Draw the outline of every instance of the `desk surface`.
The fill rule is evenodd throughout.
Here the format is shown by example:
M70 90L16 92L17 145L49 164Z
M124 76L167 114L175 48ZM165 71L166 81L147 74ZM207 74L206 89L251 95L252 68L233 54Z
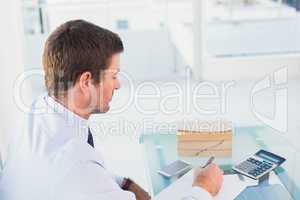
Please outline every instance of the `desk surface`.
M232 156L228 158L218 158L214 161L220 165L223 170L227 173L231 173L231 168L234 163L237 163L247 156L251 155L260 149L265 149L283 156L288 159L281 168L277 169L276 172L286 189L294 199L300 199L299 182L291 177L295 176L295 169L297 158L296 159L297 153L295 150L283 136L270 128L261 126L250 126L246 127L235 127L233 135L233 149ZM190 163L194 166L200 166L204 165L208 158L186 157L178 157L176 145L177 144L176 133L175 131L170 131L168 132L152 133L148 132L142 135L140 142L143 146L146 156L146 160L148 168L148 173L153 194L157 194L177 179L167 179L158 174L157 171L166 165L178 159L184 160Z

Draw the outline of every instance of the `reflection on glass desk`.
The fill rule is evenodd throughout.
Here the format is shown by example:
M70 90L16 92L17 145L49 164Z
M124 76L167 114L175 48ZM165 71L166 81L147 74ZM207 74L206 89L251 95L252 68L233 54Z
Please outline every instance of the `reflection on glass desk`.
M283 184L285 188L281 188L290 193L286 199L300 199L300 192L299 188L300 182L300 172L297 171L297 166L299 170L299 156L296 150L283 135L270 128L262 126L249 126L247 127L235 127L233 133L233 139L232 156L227 158L216 158L215 163L219 164L226 174L234 173L231 169L232 165L237 163L248 156L253 154L260 149L268 150L286 158L287 160L281 167L277 168L275 172ZM209 157L179 157L177 154L177 146L176 131L170 131L168 132L151 133L149 132L145 133L141 136L140 141L144 149L148 168L147 170L153 195L157 194L176 180L176 178L170 179L165 178L156 172L164 166L171 163L177 159L181 159L195 166L203 166ZM244 198L255 190L253 187L250 191L246 191L236 199L252 199L250 198ZM266 191L270 192L271 191L258 186L256 193Z

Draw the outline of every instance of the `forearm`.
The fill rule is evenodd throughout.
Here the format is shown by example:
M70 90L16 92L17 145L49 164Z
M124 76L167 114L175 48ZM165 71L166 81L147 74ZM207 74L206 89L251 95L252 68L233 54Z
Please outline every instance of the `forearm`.
M150 200L151 198L151 196L141 187L136 183L130 179L125 178L123 182L123 184L122 189L126 191L130 191L130 192L134 193L137 200Z

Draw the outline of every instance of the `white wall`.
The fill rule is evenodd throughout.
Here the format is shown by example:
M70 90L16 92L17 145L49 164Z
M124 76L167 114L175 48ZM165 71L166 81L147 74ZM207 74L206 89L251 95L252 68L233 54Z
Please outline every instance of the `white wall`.
M202 65L195 72L199 71L199 77L205 80L212 80L216 81L225 80L255 80L263 77L282 67L288 67L289 75L289 79L293 79L300 78L300 55L292 52L299 52L300 45L298 37L300 31L299 26L300 20L297 18L289 20L276 20L256 22L249 22L238 25L228 23L222 24L208 24L205 36L207 36L205 47L207 47L207 52L205 52ZM176 26L172 26L170 30L172 41L182 56L189 66L193 66L193 34L191 25L185 25L179 24ZM200 54L195 56L202 56Z
M20 130L22 123L22 113L20 113L13 101L13 87L14 81L19 73L23 70L22 51L22 34L23 28L21 24L21 15L20 4L19 0L11 0L7 1L2 1L0 8L0 22L2 29L0 33L0 42L1 46L0 51L1 80L0 89L1 95L0 102L0 114L1 112L0 121L0 150L3 158L5 157L6 149L8 142L8 138L18 132L17 128Z
M116 22L119 20L129 20L129 29L134 30L156 29L159 27L161 18L161 13L159 13L159 8L156 8L153 4L148 1L140 1L142 0L134 2L122 2L88 3L59 4L50 4L46 6L44 10L47 12L47 17L49 28L49 30L52 30L62 23L69 20L74 19L84 19L109 29L116 29Z
M241 56L258 55L265 55L300 52L300 42L299 38L300 30L300 17L294 17L292 18L279 18L273 19L249 20L233 22L212 22L207 24L206 29L206 39L207 53L211 55L221 57L243 55Z
M206 80L257 80L283 67L288 67L289 75L289 79L300 79L300 54L298 53L300 49L300 42L299 38L300 28L300 20L298 16L293 18L287 18L268 20L244 21L240 23L212 23L207 25L207 52L211 57L207 56L205 63L201 69L201 77Z
M174 48L169 41L168 31L162 29L160 30L140 30L119 32L124 44L125 50L122 56L121 63L121 69L127 72L135 79L160 79L168 77L174 72L175 65ZM42 63L42 53L46 36L42 35L29 36L31 35L25 37L25 63L26 69L39 68L41 69ZM178 68L184 68L180 62Z
M259 80L269 74L283 67L288 67L288 79L300 79L300 54L296 55L285 55L265 56L233 58L210 58L205 61L205 66L202 67L201 75L202 79L207 80Z
M125 49L124 53L122 57L121 65L121 69L125 71L130 74L132 78L140 80L163 80L167 78L171 78L174 73L175 65L175 60L174 49L169 40L169 36L167 30L147 30L143 31L135 31L125 32L120 34L123 40ZM183 66L177 67L179 68Z

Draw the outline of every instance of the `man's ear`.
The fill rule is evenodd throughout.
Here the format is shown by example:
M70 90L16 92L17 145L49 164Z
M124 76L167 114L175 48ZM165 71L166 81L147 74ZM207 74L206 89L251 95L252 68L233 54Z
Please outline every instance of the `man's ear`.
M89 72L85 72L81 74L78 81L79 85L80 88L82 92L88 91L89 85L92 84L92 74Z

